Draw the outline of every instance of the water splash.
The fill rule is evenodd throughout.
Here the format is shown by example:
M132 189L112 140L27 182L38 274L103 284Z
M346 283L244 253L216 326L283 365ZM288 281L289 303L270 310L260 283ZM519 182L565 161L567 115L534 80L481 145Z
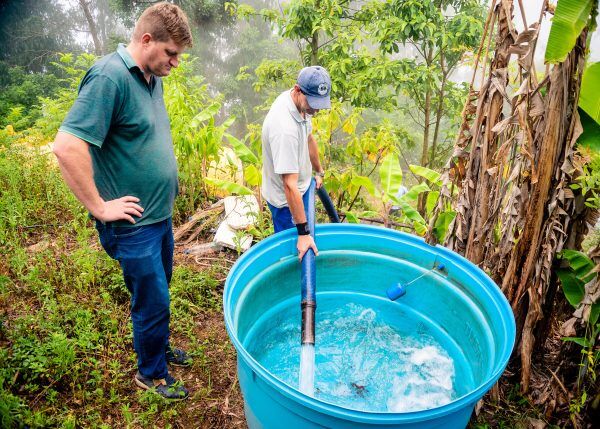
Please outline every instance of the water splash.
M315 355L315 346L311 344L303 344L301 347L299 380L299 387L301 392L309 396L314 396L314 391Z
M246 348L266 369L289 385L295 388L300 384L300 391L310 395L312 383L314 398L349 408L363 411L384 412L405 412L434 408L450 402L470 388L463 381L466 368L456 367L453 359L426 328L416 329L417 322L406 317L399 317L397 307L383 307L375 302L368 307L350 302L345 304L339 298L331 301L320 298L316 329L316 347L301 348L298 342L300 327L295 314L291 309L285 308L269 321L260 321L265 324L254 332L261 333L252 338L247 338ZM309 370L307 365L298 371L303 353L314 353L314 357L305 355L306 362L314 362L314 372ZM455 379L461 380L460 390L456 386Z
M426 409L445 404L451 401L453 390L453 378L455 373L453 362L441 349L432 345L428 345L421 348L417 347L409 349L405 351L407 359L403 361L399 369L402 376L394 376L392 384L392 393L387 402L388 410L394 412L403 412Z

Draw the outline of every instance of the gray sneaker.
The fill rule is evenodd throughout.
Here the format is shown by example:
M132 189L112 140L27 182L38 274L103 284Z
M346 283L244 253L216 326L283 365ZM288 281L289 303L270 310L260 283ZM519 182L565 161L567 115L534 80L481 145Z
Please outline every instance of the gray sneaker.
M173 400L179 400L186 399L189 395L188 391L181 383L177 381L169 374L163 379L155 379L147 378L142 375L138 371L134 378L136 385L141 388L147 390L152 390L166 399Z

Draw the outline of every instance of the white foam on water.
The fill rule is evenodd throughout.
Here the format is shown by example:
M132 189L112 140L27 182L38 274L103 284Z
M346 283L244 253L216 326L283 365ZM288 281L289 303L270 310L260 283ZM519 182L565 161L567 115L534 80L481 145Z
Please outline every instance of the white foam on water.
M296 388L300 385L300 391L321 400L356 410L380 412L407 412L434 408L450 402L457 396L454 383L456 376L455 364L446 351L427 331L417 331L414 324L390 325L381 310L376 307L371 308L353 303L338 303L328 311L321 310L316 333L316 346L299 346L300 327L297 321L292 322L291 317L284 313L252 344L251 353L271 372L283 381Z
M312 397L314 396L314 383L315 361L315 347L311 344L303 344L301 347L299 380L299 388L302 393Z
M376 313L374 310L370 309L366 309L361 312L359 316L359 319L369 322L375 321Z
M429 345L423 347L416 347L405 350L407 358L402 361L399 369L400 375L395 375L392 384L391 394L387 402L388 410L394 412L404 412L434 408L452 402L454 392L453 385L453 379L455 375L454 363L445 352L437 346Z

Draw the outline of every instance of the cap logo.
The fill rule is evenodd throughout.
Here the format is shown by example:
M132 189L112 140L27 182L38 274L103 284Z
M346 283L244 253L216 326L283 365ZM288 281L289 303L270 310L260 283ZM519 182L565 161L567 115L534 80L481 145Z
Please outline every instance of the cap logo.
M328 88L326 84L325 83L321 83L318 88L318 94L322 96L327 94L328 90Z

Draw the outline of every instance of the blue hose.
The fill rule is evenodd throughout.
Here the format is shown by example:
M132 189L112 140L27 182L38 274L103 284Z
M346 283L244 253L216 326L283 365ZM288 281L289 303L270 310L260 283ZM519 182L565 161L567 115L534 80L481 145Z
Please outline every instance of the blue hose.
M315 344L315 321L316 299L316 277L315 252L310 247L302 259L301 290L301 310L302 314L301 337L301 344ZM308 226L314 241L315 235L315 191L316 185L313 178L308 190L308 200L306 210ZM332 223L339 223L340 221L338 214L324 186L322 186L316 191L319 196Z
M312 248L309 248L302 259L301 290L301 308L302 314L301 337L302 344L315 344L315 321L316 299L316 277L315 254ZM308 227L314 240L315 222L315 181L312 180L309 188L308 203L306 208Z

